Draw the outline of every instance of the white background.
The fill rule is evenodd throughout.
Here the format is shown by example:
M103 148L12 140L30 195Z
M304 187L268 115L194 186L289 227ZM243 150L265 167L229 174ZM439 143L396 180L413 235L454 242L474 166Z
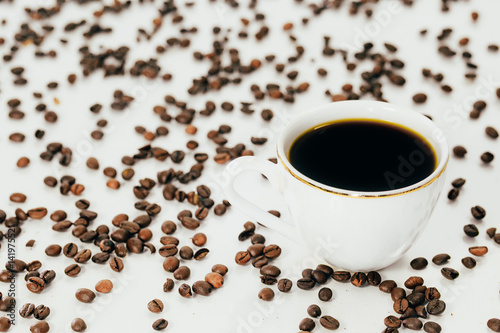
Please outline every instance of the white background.
M359 74L347 73L339 56L325 58L321 56L324 35L331 35L333 47L359 47L367 34L381 51L383 41L399 46L397 56L405 61L404 73L408 83L402 88L385 85L385 96L390 102L411 106L413 93L428 93L428 103L413 108L432 117L447 134L450 145L464 144L469 152L464 160L451 159L444 194L450 189L449 182L458 177L466 178L467 182L458 199L451 204L443 194L424 234L399 262L380 272L384 279L395 279L401 286L408 276L416 274L424 277L426 285L439 288L447 305L446 313L433 319L440 323L446 332L487 332L486 323L490 317L500 317L498 246L485 235L486 228L500 225L498 160L485 167L478 157L486 150L499 154L498 142L485 137L485 126L499 126L499 102L494 92L500 85L499 53L487 52L487 44L498 43L498 16L500 4L492 0L451 3L450 13L441 14L439 1L429 0L417 1L412 8L403 7L396 1L382 1L374 8L374 18L369 22L361 15L349 17L346 7L339 11L328 10L303 28L301 18L310 16L310 10L291 1L267 0L258 5L272 31L270 36L260 43L231 38L230 45L240 48L243 63L274 53L281 62L296 52L281 28L286 21L295 23L293 33L307 50L303 60L286 68L285 73L296 68L300 73L295 84L306 81L311 82L311 88L292 105L268 100L255 103L256 114L249 116L237 111L227 113L219 110L209 119L197 117L193 123L200 129L195 137L200 143L200 150L213 156L215 145L205 140L206 133L225 122L234 128L228 136L230 146L242 142L264 158L273 157L275 136L285 121L294 115L328 102L323 90L338 92L344 83L360 84ZM23 46L12 63L0 65L1 94L0 145L1 156L0 191L1 208L11 215L18 206L27 209L40 206L67 211L70 221L78 217L74 196L63 197L58 192L43 185L43 177L70 174L87 187L82 197L91 200L91 209L100 213L93 227L103 224L111 225L112 216L124 212L132 217L140 214L133 207L132 187L143 177L155 178L156 172L172 167L171 162L141 161L135 168L136 176L117 191L109 190L101 170L108 165L123 170L120 160L123 155L131 155L146 141L132 130L137 124L153 130L161 123L151 110L154 105L163 105L163 96L170 93L200 111L206 100L240 102L254 100L248 89L253 82L263 86L270 81L287 85L286 75L276 73L272 64L245 78L241 85L228 87L218 93L192 97L186 92L191 80L205 72L208 64L192 61L192 51L208 52L212 41L211 30L214 25L232 29L235 34L241 29L240 17L253 18L246 6L234 12L222 2L197 1L193 8L187 9L179 2L180 11L185 17L184 26L198 26L189 50L173 49L158 58L163 72L173 73L174 79L169 83L119 77L104 80L100 71L83 80L80 76L78 49L84 42L81 35L93 20L91 13L101 7L97 2L82 6L71 3L51 23L57 28L43 45L42 50L56 49L59 57L33 60L34 45ZM22 276L18 276L16 294L19 305L29 302L50 306L50 332L66 332L73 317L83 317L88 325L88 332L152 332L151 325L158 317L169 320L168 332L295 332L309 304L320 303L323 313L337 317L344 332L375 332L384 330L383 317L393 313L391 298L372 287L358 289L349 284L328 283L335 293L331 301L322 304L317 298L317 291L301 291L294 284L303 268L313 267L322 261L275 233L260 228L269 242L282 245L283 255L275 262L294 283L291 294L278 294L274 302L264 303L257 298L261 285L257 269L235 265L234 254L249 245L238 241L237 236L247 218L231 208L223 218L210 215L198 230L207 234L210 253L203 261L188 264L192 271L188 284L202 279L215 263L224 263L230 268L224 286L209 297L181 298L177 292L163 293L162 284L171 274L164 272L160 255L128 254L122 273L111 272L108 265L85 264L78 278L65 277L63 269L74 261L65 257L53 258L44 255L45 246L55 243L62 245L72 241L95 252L96 246L81 243L68 233L55 233L49 218L24 222L22 235L16 240L17 257L27 262L38 258L43 264L42 269L54 269L58 277L42 294L34 295L27 290ZM127 63L129 68L136 60L155 57L154 48L178 33L168 18L151 43L135 41L137 27L150 31L160 2L135 5L118 16L104 15L100 25L113 27L113 34L95 36L91 42L91 50L126 45L131 47ZM465 66L461 58L445 59L437 53L437 36L446 26L455 29L447 44L458 50L458 39L471 37L469 46L479 67L477 81L469 82L464 78ZM0 5L0 17L9 20L0 30L7 43L0 47L1 54L7 54L14 34L25 20L24 7L51 6L49 0L34 0ZM457 281L448 281L441 276L440 268L431 263L424 271L413 272L408 264L416 256L432 257L443 251L453 256L448 266L461 271ZM147 200L162 205L162 211L150 227L154 233L153 243L159 247L161 221L174 220L179 210L192 207L164 201L159 188L155 188ZM70 168L61 168L55 160L48 163L37 157L47 144L59 140L74 150L75 158ZM284 210L283 204L257 175L248 185L248 194L267 209ZM79 287L93 288L98 280L111 277L116 288L109 295L99 295L92 304L81 304L72 296ZM152 143L168 150L182 149L188 139L180 125L166 124L171 134ZM218 188L223 167L210 160L200 181L211 186L216 203L224 199ZM467 270L460 262L471 245L488 245L490 251L473 270ZM43 102L60 115L57 124L47 124L34 108L33 91L44 92ZM136 102L124 112L111 111L112 93L117 88L136 97ZM436 83L423 79L421 73L423 66L445 75L444 82L453 86L454 92L446 96ZM21 110L27 113L24 120L9 120L6 101L15 97L22 99ZM29 85L14 88L10 67L25 65ZM101 117L110 121L103 140L97 143L88 137ZM472 102L485 99L489 104L479 120L468 120ZM467 239L461 228L467 223L477 223L481 233L476 239ZM478 224L470 215L470 207L478 204L486 208L487 217ZM161 315L148 312L147 303L154 298L160 298L166 306ZM87 19L87 26L69 34L63 32L64 24ZM277 115L271 124L264 123L258 114L264 108L271 108ZM26 204L11 204L8 198L13 191L28 194ZM26 320L17 316L14 332L27 331L35 319ZM191 245L189 238L194 233L180 227L176 234L182 245ZM94 172L84 166L89 155L98 158L102 169ZM262 147L252 147L249 136L267 136L270 142ZM16 130L27 135L25 143L8 142L8 135ZM20 170L14 165L21 155L31 158L30 166ZM77 84L66 88L65 77L72 72L79 74ZM91 114L87 109L96 102L105 106L99 115ZM44 140L37 141L32 134L38 127L47 130ZM318 78L315 70L321 66L329 70L328 78ZM181 167L186 171L194 161L189 152ZM57 90L47 91L46 84L51 81L61 82ZM0 255L0 264L6 261L6 243L4 239ZM470 14L474 9L480 13L479 22L471 23ZM249 28L250 37L258 30L259 23L252 23ZM29 239L37 239L33 250L24 246ZM418 35L422 28L430 29L426 38ZM64 47L57 41L64 36L70 40ZM8 287L2 283L0 290L6 296ZM198 185L194 183L185 187L187 191ZM54 96L62 102L54 105Z

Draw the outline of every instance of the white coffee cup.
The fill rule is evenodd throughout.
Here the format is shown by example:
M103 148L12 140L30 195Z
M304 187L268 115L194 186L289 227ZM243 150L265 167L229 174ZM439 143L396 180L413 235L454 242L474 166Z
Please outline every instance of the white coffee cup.
M225 167L230 180L224 185L224 191L231 204L262 224L281 233L294 240L298 240L317 253L333 266L352 271L367 271L380 269L388 266L400 259L413 243L424 228L431 215L443 186L449 154L448 146L443 132L428 118L414 111L387 103L367 101L346 101L328 104L312 111L301 114L286 124L277 141L277 164L252 156L237 158ZM436 154L437 160L437 167L428 177L410 186L393 190L374 192L352 191L325 185L303 175L292 166L288 158L289 149L297 137L317 125L344 119L373 119L393 123L413 130L422 136L430 143ZM242 197L234 188L234 179L248 171L257 171L265 175L273 187L282 194L289 211L292 221L285 221L272 215ZM410 154L409 164L400 168L400 177L411 170L412 159Z

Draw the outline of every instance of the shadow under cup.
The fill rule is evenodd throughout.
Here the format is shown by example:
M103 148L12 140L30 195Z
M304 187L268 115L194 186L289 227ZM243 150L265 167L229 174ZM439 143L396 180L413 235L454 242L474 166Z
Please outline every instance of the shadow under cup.
M443 186L445 171L448 159L448 148L444 134L430 119L416 112L382 102L348 101L332 103L310 112L300 115L287 124L279 138L277 147L279 163L285 169L285 173L282 190L294 223L306 245L316 254L334 266L355 271L365 271L383 268L395 262L408 250L425 226L435 206ZM316 181L304 175L294 168L288 158L288 153L295 140L305 132L318 125L336 121L357 119L384 121L410 129L426 139L436 154L436 166L433 172L425 178L409 186L393 190L373 192L355 191L332 187Z

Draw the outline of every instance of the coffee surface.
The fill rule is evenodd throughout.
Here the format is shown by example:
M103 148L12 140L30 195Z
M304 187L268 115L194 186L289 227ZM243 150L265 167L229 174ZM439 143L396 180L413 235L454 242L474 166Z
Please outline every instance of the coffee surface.
M436 169L436 157L432 147L422 136L406 128L387 122L359 119L340 121L318 126L307 131L297 138L290 149L289 158L292 165L300 172L310 178L323 184L342 189L367 192L392 190L409 186L418 182L430 175Z

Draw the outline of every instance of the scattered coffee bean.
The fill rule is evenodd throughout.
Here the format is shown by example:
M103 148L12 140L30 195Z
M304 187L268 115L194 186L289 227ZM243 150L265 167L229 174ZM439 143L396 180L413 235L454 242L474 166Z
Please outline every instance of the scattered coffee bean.
M76 318L72 320L71 325L72 330L76 332L84 332L87 328L87 326L84 320L80 318Z
M421 270L427 267L428 263L427 259L426 259L422 257L419 257L414 259L410 262L410 266L414 269L417 270Z
M164 306L162 301L158 299L153 299L155 300L150 301L147 306L149 311L150 311L154 313L159 313L163 311Z
M83 303L90 303L94 300L96 296L94 292L92 290L85 288L80 288L75 292L75 296L77 299L78 300Z
M488 253L488 248L485 246L472 246L474 247L469 247L469 252L472 254L476 256L483 256Z
M168 325L168 321L162 318L157 320L152 324L153 329L157 331L160 331L166 329Z
M450 280L454 280L454 279L458 278L459 274L459 272L451 268L445 267L441 269L441 272L444 277Z
M490 318L487 323L487 327L494 332L500 332L500 319L496 318Z
M332 290L330 288L324 287L325 288L321 288L318 293L318 297L320 300L325 302L330 300L332 298L333 294Z
M433 263L437 265L442 265L447 263L451 258L448 254L444 253L443 254L439 254L434 256L432 260Z

